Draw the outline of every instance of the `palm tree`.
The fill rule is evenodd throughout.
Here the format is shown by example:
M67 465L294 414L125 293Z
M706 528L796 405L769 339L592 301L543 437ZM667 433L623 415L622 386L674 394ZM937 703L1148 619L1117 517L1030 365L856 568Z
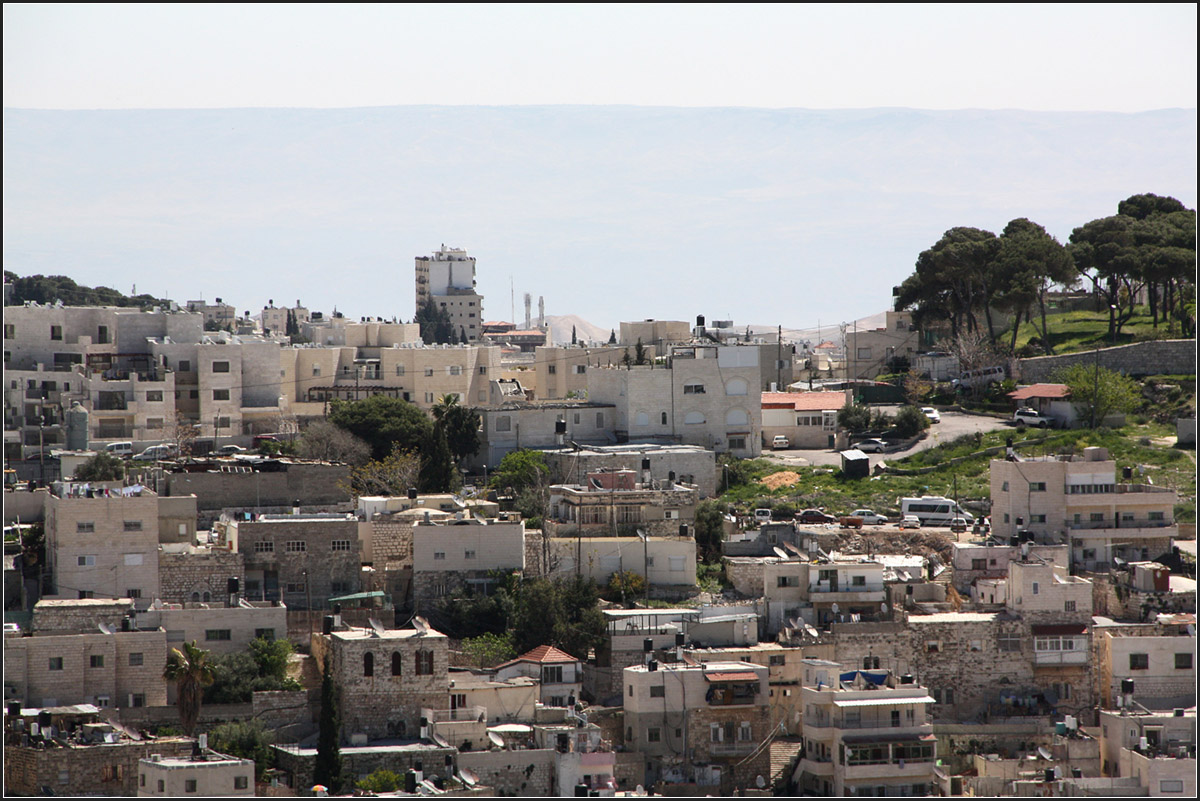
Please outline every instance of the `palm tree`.
M439 398L436 404L432 407L431 411L435 419L439 422L443 422L448 415L458 406L458 395L455 393L446 393Z
M164 679L177 681L177 700L181 725L187 735L191 735L196 727L201 707L203 687L212 684L215 678L215 669L213 664L208 661L209 652L199 648L194 640L190 643L185 642L182 649L171 649L164 672Z

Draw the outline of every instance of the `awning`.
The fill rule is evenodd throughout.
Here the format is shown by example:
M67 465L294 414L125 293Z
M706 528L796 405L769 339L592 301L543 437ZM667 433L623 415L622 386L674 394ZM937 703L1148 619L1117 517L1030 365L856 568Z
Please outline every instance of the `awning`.
M833 700L836 707L851 707L880 706L913 703L934 703L934 699L927 695L916 697L916 696L880 698Z
M1033 636L1046 635L1073 635L1086 633L1086 624L1080 623L1072 623L1068 624L1042 624L1031 626Z
M758 681L758 675L752 671L735 671L731 672L718 672L705 674L705 679L711 682Z
M841 737L842 741L847 744L904 742L921 741L936 741L936 736L932 734L911 733L904 733L869 735L850 735Z

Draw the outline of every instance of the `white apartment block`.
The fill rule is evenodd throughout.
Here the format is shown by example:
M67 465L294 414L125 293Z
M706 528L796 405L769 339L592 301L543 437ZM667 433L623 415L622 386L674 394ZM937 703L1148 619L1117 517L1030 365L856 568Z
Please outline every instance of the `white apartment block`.
M139 761L137 797L195 797L206 798L255 796L255 761L224 755L206 749L197 756L185 757L164 756L156 754Z
M456 332L465 333L467 343L474 343L481 339L483 318L482 305L483 297L476 292L476 260L461 249L443 246L431 256L419 256L415 258L416 308L420 309L428 300L432 300L436 306L447 310Z
M265 335L278 333L282 334L286 333L289 311L294 317L295 324L299 327L310 320L310 311L301 305L298 299L294 308L285 306L275 307L273 299L269 299L269 305L263 307L260 320L261 328Z
M495 347L461 346L427 346L409 343L396 343L390 346L336 347L293 346L280 349L278 372L281 376L281 395L290 414L304 418L322 417L329 401L362 399L378 393L409 401L426 410L431 409L445 394L455 395L463 406L487 406L490 398L490 381L500 372L500 349Z
M1078 570L1106 569L1115 557L1129 561L1148 560L1169 551L1178 530L1172 513L1178 497L1173 490L1148 484L1117 483L1117 464L1103 447L1086 448L1082 456L1055 456L1023 458L1019 461L992 460L990 473L993 535L1005 540L1023 530L1032 532L1038 542L1070 544L1072 567Z
M617 436L632 441L663 441L694 445L743 457L758 456L761 452L761 372L758 349L754 347L690 345L672 347L666 365L591 368L588 372L588 397L591 402L615 404L617 417Z
M418 603L437 601L465 588L486 595L495 582L494 571L523 571L525 567L525 527L522 521L514 522L463 518L441 522L420 522L412 526L412 543L414 600Z
M569 398L586 398L588 393L588 370L603 366L619 366L626 349L622 346L576 347L545 345L535 349L533 386L536 400L557 400Z

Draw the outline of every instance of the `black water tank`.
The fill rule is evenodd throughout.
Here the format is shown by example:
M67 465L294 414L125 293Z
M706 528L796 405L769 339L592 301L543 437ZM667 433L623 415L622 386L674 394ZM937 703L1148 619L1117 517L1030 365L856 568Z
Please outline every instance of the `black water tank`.
M643 644L643 649L645 653L651 653L653 650L653 640L650 638L645 638Z
M658 660L651 659L648 663L648 670L651 672L655 672L658 668Z
M322 633L325 635L330 635L333 633L334 623L334 619L332 615L327 615L323 617Z
M1123 466L1122 469L1122 478L1126 480L1132 479L1133 475L1133 468L1130 466Z
M1082 769L1078 767L1072 767L1071 770L1073 778L1082 778Z
M406 793L411 794L415 794L417 785L416 776L415 772L410 769L405 772L404 777L404 788Z
M410 487L408 490L408 499L417 499L418 495L418 490L414 487Z
M907 685L914 684L914 678L912 674L907 674L907 673L900 676L900 683L903 685Z
M227 578L227 593L231 595L235 594L239 592L240 584L239 578L235 576Z
M11 717L19 717L22 709L22 702L19 700L10 700L7 705L7 714Z
M641 460L641 470L651 470L651 463L650 458L646 457Z
M696 320L696 327L701 328L705 327L705 319L704 315L697 315Z
M127 617L123 617L121 623L121 632L130 632L132 629L132 621Z
M677 632L675 635L675 643L676 647L682 647L685 643L685 635L681 632Z
M676 473L673 471L669 471L668 476L669 481L674 482L676 478Z
M555 433L558 434L565 435L567 430L566 421L564 420L557 420L555 424Z
M1019 546L1021 541L1019 535L1012 535L1009 540L1009 545L1013 547Z
M1053 768L1046 768L1044 771L1044 781L1049 782L1054 781L1055 772Z
M1121 679L1121 694L1131 694L1134 692L1135 686L1134 680L1129 678Z
M38 714L38 722L39 726L44 733L51 724L51 714L47 711L42 710Z
M681 523L679 527L679 535L682 537L689 537L689 525L686 523Z
M587 784L577 784L574 788L574 797L588 797L588 792L589 788Z

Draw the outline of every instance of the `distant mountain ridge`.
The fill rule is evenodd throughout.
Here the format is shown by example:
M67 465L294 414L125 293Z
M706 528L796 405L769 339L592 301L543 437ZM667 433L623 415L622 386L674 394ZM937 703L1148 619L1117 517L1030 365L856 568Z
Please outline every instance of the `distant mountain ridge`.
M416 107L345 109L4 111L4 261L17 274L67 274L82 284L139 288L158 297L221 297L257 313L270 297L299 297L312 309L337 307L354 316L413 317L413 259L447 243L478 257L478 287L488 308L508 307L512 290L546 297L547 307L598 320L715 318L796 328L833 325L890 306L891 289L909 275L918 254L949 228L965 224L999 232L1010 218L1029 217L1063 240L1076 225L1115 212L1118 201L1142 191L1174 196L1196 207L1196 111L1173 109L1136 114L967 111L605 107Z

